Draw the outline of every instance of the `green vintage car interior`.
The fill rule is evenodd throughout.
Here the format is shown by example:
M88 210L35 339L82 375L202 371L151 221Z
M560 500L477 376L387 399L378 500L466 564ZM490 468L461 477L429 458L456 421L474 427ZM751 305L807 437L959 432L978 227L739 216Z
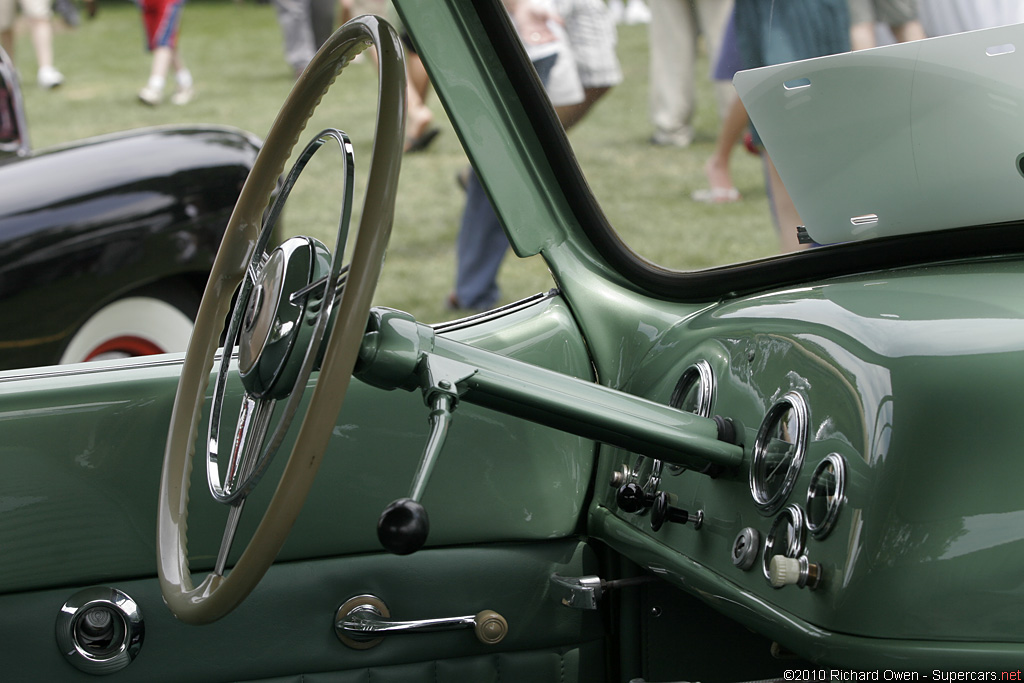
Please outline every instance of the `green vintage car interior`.
M402 123L400 43L389 25L370 17L341 28L300 81L267 141L230 227L187 354L0 373L0 646L3 680L282 681L631 681L856 680L921 672L950 681L958 671L1004 678L1024 661L1024 515L1016 450L1024 440L1019 401L1024 383L1024 230L1010 218L853 236L811 251L689 274L664 270L631 253L605 222L499 3L396 1L396 6L520 256L543 254L557 287L511 306L453 323L428 325L401 311L367 307L389 224ZM381 54L380 115L369 194L350 271L315 244L262 259L259 216L292 144L308 142L304 114L349 58L372 42ZM210 496L205 455L214 440L260 450L259 420L230 426L243 405L262 411L269 399L298 404L295 425L245 501L236 543L219 559L226 522L249 484L220 485L224 506ZM294 325L324 333L333 296L323 281L345 279L326 345L278 364L273 345L294 327L280 325L263 340L255 331L274 311L259 300L281 282L284 302L302 307ZM982 81L954 68L948 79L991 95L983 113L1014 118L1024 104L1019 51L1008 50L1010 82ZM811 86L826 83L831 65L878 70L888 54L915 70L915 47L819 62ZM238 283L244 287L233 320L243 340L221 383L214 351ZM207 436L206 414L214 404L228 417L230 438ZM1011 47L1022 31L1010 28L964 40ZM1024 141L1002 140L1016 183ZM972 202L971 168L958 171L960 203ZM331 134L322 145L344 149L345 138ZM307 391L274 393L289 382Z

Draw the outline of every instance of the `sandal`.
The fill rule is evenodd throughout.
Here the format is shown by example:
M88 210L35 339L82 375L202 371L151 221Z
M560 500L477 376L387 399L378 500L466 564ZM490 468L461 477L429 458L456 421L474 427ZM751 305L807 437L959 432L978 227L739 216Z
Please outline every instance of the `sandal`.
M732 203L740 200L741 196L738 190L733 186L728 188L704 188L693 191L691 197L694 201L713 204L726 203Z

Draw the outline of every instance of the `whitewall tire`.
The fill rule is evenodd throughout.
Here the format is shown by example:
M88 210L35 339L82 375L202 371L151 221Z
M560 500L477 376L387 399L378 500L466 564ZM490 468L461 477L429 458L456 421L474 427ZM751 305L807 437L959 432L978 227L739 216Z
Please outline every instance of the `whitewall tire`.
M159 298L147 296L133 296L118 300L100 309L74 334L60 359L60 363L74 363L182 351L186 349L193 326L193 320L179 308Z

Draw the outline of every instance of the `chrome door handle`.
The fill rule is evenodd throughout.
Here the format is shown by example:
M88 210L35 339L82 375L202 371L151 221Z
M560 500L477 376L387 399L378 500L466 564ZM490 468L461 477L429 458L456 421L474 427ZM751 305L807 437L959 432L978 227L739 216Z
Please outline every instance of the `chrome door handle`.
M343 643L357 649L367 649L380 643L384 636L402 633L420 633L472 628L480 642L491 645L500 642L505 636L508 630L507 622L501 615L491 610L484 610L474 615L418 620L393 620L387 607L381 599L371 595L361 595L348 600L337 611L335 622L336 633Z

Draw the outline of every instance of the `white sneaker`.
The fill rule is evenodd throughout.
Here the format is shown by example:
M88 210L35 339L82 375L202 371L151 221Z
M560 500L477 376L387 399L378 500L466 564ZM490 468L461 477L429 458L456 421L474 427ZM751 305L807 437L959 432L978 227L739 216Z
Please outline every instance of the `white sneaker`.
M162 92L147 85L140 90L138 94L138 99L143 103L150 106L156 106L160 104L162 99Z
M171 97L171 102L176 105L184 105L188 103L193 99L195 94L194 89L190 86L185 87L179 86Z
M46 67L42 67L38 70L37 77L38 85L44 89L51 89L60 85L64 79L63 75L56 69L51 66Z
M624 22L627 24L646 24L651 22L651 12L643 0L628 0L624 14Z

